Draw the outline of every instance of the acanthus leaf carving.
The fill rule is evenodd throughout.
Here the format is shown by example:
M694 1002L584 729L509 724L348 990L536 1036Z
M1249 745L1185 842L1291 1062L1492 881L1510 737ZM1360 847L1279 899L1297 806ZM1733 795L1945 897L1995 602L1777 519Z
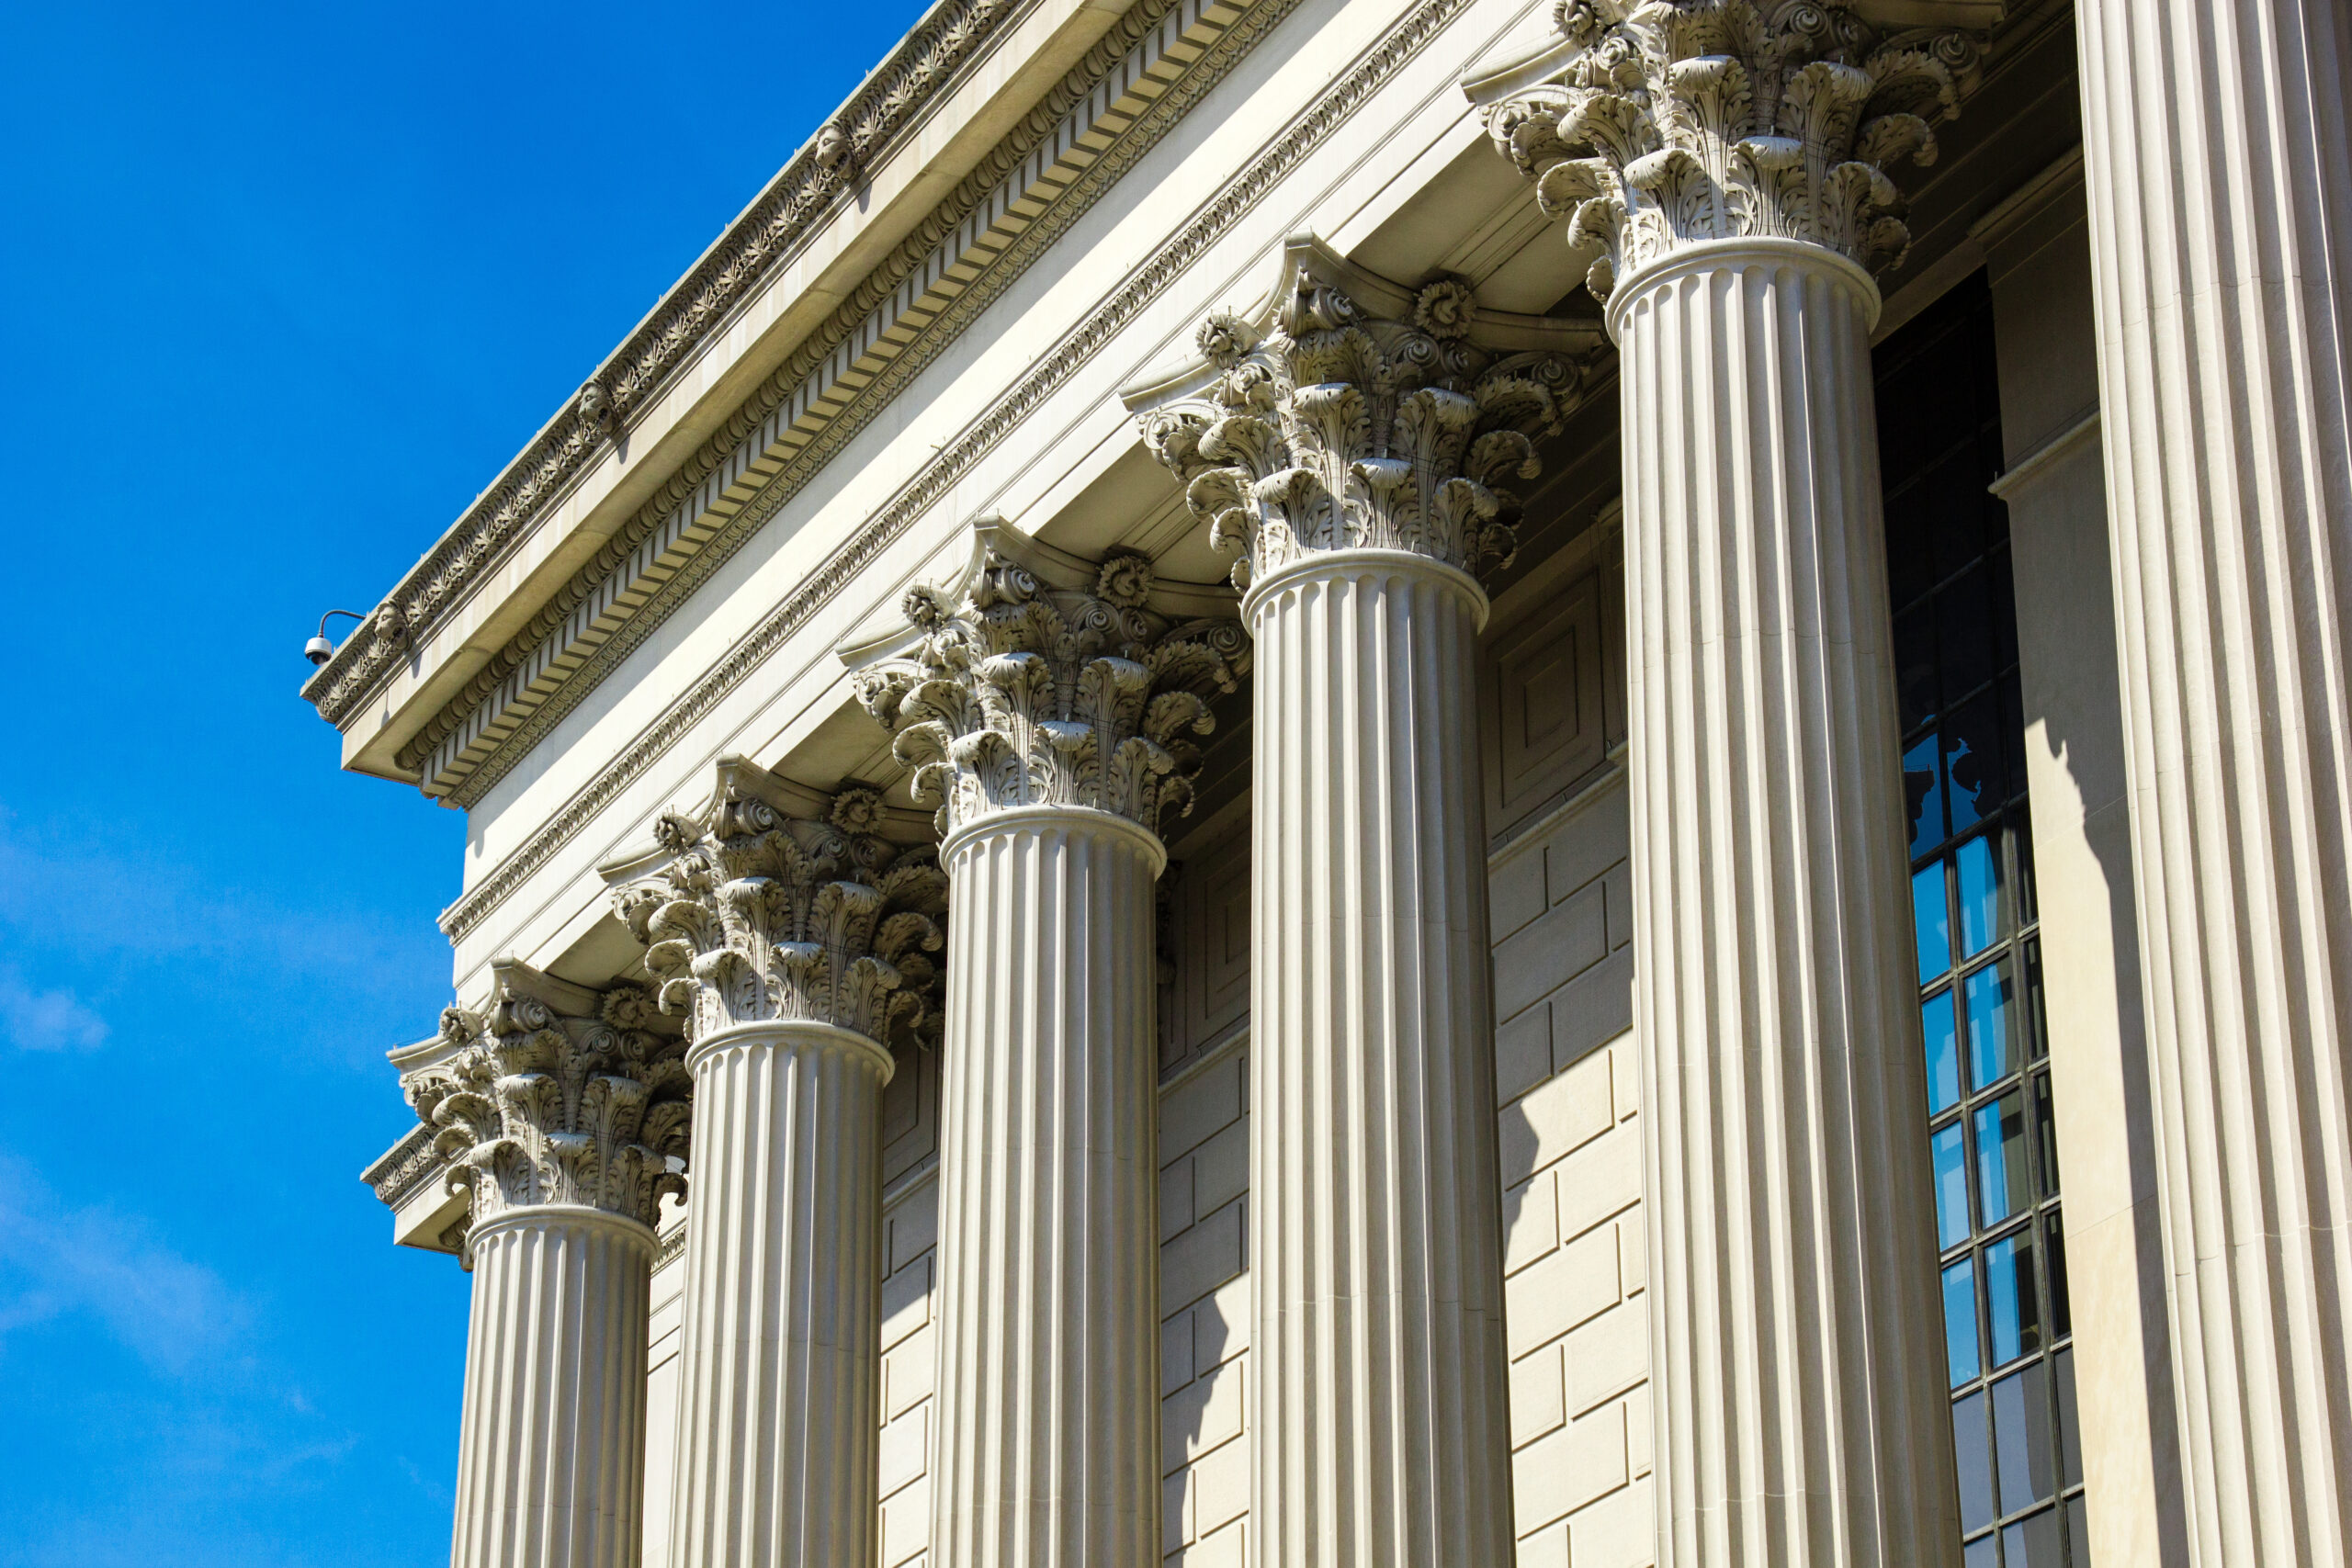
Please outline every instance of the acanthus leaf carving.
M933 1023L946 882L929 850L903 850L876 833L885 816L878 793L862 786L843 789L822 818L795 818L757 795L723 786L715 804L702 816L668 813L656 824L656 836L671 858L659 871L616 892L616 911L648 949L645 961L661 1010L683 1018L693 1040L738 1024L805 1020L850 1030L886 1046L901 1028L924 1037Z
M1979 76L1983 40L1965 30L1914 28L1889 33L1860 16L1849 0L1559 0L1555 26L1579 51L1559 79L1517 93L1487 110L1488 134L1533 183L1542 210L1564 222L1570 250L1588 265L1583 280L1594 297L1606 299L1623 277L1689 243L1774 236L1819 244L1876 273L1900 266L1910 246L1905 201L1893 174L1904 162L1928 167L1939 153L1932 123L1952 118Z
M1264 326L1229 311L1209 317L1195 341L1212 373L1204 391L1145 412L1140 420L1147 446L1184 484L1187 505L1209 528L1213 546L1239 553L1231 579L1238 589L1307 555L1357 547L1412 551L1476 575L1508 565L1516 552L1517 484L1541 473L1533 443L1557 433L1589 385L1598 353L1493 346L1494 333L1472 334L1483 318L1467 282L1447 276L1399 297L1393 318L1361 306L1317 248L1301 254L1294 245L1287 279Z
M935 824L943 838L999 810L1038 806L1080 807L1112 813L1157 834L1164 821L1189 812L1202 754L1199 740L1215 730L1212 699L1236 690L1248 660L1249 642L1238 621L1220 615L1181 619L1154 608L1155 574L1148 556L1114 549L1095 564L1089 585L1050 581L1021 558L1026 542L1007 525L992 525L965 582L955 587L917 586L901 606L916 635L910 652L859 671L854 683L858 701L894 735L894 755L911 771L916 800L936 806Z
M653 1225L663 1194L683 1193L691 1123L689 1082L676 1030L664 1024L646 990L623 984L597 993L551 979L517 962L497 964L496 995L486 1012L449 1008L441 1018L442 1058L403 1076L403 1091L423 1123L434 1130L433 1145L453 1191L469 1196L469 1229L476 1229L512 1208L543 1204L582 1204Z

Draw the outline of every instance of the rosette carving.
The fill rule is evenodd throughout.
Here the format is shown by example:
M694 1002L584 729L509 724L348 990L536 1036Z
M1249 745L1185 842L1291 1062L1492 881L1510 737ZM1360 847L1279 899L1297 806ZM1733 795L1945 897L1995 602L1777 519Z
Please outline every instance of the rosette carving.
M1823 245L1874 272L1899 266L1910 245L1904 197L1892 175L1904 161L1926 167L1938 156L1932 123L1953 117L1978 77L1981 40L1966 31L1913 28L1890 34L1862 18L1847 0L1559 0L1555 25L1580 51L1559 80L1522 91L1488 109L1489 134L1533 182L1543 211L1564 221L1591 293L1605 299L1623 276L1690 242L1781 236Z
M1241 552L1231 579L1238 588L1308 554L1366 546L1412 551L1477 575L1513 558L1519 499L1510 487L1541 472L1532 441L1555 434L1580 399L1590 362L1545 348L1502 353L1472 338L1481 316L1464 282L1444 276L1400 300L1396 320L1374 314L1309 261L1293 261L1266 329L1238 314L1219 313L1202 324L1195 342L1211 372L1205 389L1143 414L1142 428L1149 450L1183 482L1189 508L1210 525L1215 546Z
M1001 525L989 528L974 570L957 588L917 587L903 603L916 634L911 652L860 671L854 684L861 705L895 735L894 754L912 770L915 799L937 806L936 825L943 837L996 810L1030 806L1077 806L1114 813L1157 833L1163 820L1188 812L1202 754L1196 739L1214 731L1211 698L1236 690L1249 646L1238 621L1221 615L1179 620L1153 607L1156 581L1150 559L1136 551L1114 551L1092 567L1092 581L1081 586L1017 558L1014 534ZM1032 545L1026 553L1043 560L1050 553Z
M599 993L551 979L518 963L497 964L497 996L486 1014L453 1008L445 1011L440 1030L449 1054L403 1077L403 1089L447 1169L450 1190L469 1195L470 1224L479 1226L512 1207L579 1203L653 1224L662 1194L683 1191L690 1124L689 1080L676 1032L661 1019L648 992L624 985Z
M867 788L844 789L823 818L796 818L754 795L722 787L718 802L700 818L668 813L656 827L670 859L657 873L616 893L619 916L648 946L645 966L657 979L660 1009L684 1018L690 1039L737 1024L801 1020L836 1025L887 1045L900 1026L924 1028L939 974L933 957L944 945L937 918L944 910L945 879L929 851L906 852L875 834L884 817L880 796Z

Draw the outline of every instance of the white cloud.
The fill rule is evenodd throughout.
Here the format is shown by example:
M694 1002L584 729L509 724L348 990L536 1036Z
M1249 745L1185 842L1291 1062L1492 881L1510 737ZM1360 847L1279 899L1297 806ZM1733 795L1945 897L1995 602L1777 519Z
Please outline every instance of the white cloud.
M21 1050L51 1052L94 1049L105 1043L110 1031L105 1019L83 1003L71 989L37 990L26 985L15 971L0 967L0 1041Z
M187 1371L198 1357L220 1348L243 1318L243 1308L214 1272L151 1238L144 1223L104 1207L70 1208L23 1162L0 1156L0 1337L68 1314L86 1314L96 1318L114 1338L157 1371Z
M337 900L327 888L275 889L215 882L164 848L138 861L108 855L61 828L28 831L0 805L0 952L14 963L0 962L0 1050L86 1048L107 1039L113 1047L146 1045L140 997L109 1003L114 1019L101 1019L83 998L113 998L131 975L144 981L201 987L190 998L209 1024L243 1029L255 1043L316 1060L328 1050L340 1066L380 1072L383 1049L425 1033L447 998L449 948L429 919L396 920ZM353 1016L398 1019L389 1031L351 1026ZM78 991L51 989L61 979Z

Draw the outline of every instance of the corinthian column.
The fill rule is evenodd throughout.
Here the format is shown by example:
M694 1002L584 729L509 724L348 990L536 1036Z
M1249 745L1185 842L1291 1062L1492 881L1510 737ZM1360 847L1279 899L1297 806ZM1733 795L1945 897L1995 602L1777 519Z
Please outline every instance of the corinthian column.
M505 960L494 965L497 997L486 1018L452 1008L443 1018L444 1055L404 1077L404 1089L470 1207L464 1257L473 1279L451 1562L454 1568L630 1568L640 1561L649 1293L657 1203L662 1192L680 1190L689 1114L674 1032L664 1032L646 994L625 987L599 995Z
M1158 829L1163 815L1186 808L1199 754L1187 738L1212 728L1206 696L1234 688L1239 630L1228 622L1175 628L1156 610L1148 560L1119 553L1095 568L998 525L982 528L975 566L954 589L916 589L906 604L916 633L909 654L860 671L860 699L896 736L896 754L914 767L917 798L935 800L953 903L944 1052L938 1382L932 1553L936 1568L1146 1568L1159 1562L1154 884L1166 861Z
M1926 1090L1913 966L1870 343L1881 299L1872 271L1897 263L1909 243L1889 164L1934 157L1929 119L1953 112L1976 51L1957 34L1883 40L1841 0L1570 0L1559 24L1580 51L1562 79L1497 107L1489 125L1566 231L1621 352L1637 1026L1644 1054L1660 1562L1700 1564L1956 1564L1959 1542L1925 1135Z
M919 1019L932 980L943 879L926 853L905 855L874 833L884 814L874 791L844 790L822 816L795 817L780 782L745 762L724 763L716 804L700 817L665 817L658 833L673 858L659 873L616 896L622 915L644 942L662 1009L686 1018L698 1168L684 1262L678 1457L672 1516L672 1568L821 1568L873 1562L877 1517L880 1234L879 1095L893 1068L887 1042L897 1024Z
M1190 400L1146 415L1145 433L1220 545L1242 550L1235 577L1255 647L1251 998L1252 1547L1264 1565L1435 1568L1509 1562L1512 1550L1483 798L1476 730L1476 639L1488 606L1476 573L1513 553L1507 482L1536 474L1530 434L1555 430L1576 374L1557 356L1508 351L1523 342L1591 348L1571 327L1525 321L1499 328L1453 279L1412 294L1294 241L1274 300L1253 317L1216 316L1199 334L1210 374Z
M2195 1562L2200 1564L2338 1564L2352 1559L2352 446L2346 434L2352 336L2352 171L2345 104L2352 86L2352 19L2339 0L2083 0L2078 8L2098 347L2152 1083L2159 1110L2160 1205Z

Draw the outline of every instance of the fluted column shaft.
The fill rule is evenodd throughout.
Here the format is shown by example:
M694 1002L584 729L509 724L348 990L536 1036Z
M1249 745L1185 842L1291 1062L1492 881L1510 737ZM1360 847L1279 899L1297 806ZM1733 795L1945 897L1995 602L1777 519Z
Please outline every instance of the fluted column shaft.
M1863 269L1817 245L1768 239L1693 244L1627 278L1610 304L1622 356L1637 1028L1645 1049L1660 1562L1699 1565L1956 1563L1959 1536L1934 1265L1920 1030L1907 944L1909 912L1869 334L1880 297Z
M471 1235L472 1288L452 1552L453 1568L635 1568L641 1557L647 1337L653 1232L635 1219L577 1204L538 1204L505 1209Z
M1256 654L1251 988L1252 1551L1267 1568L1438 1568L1509 1562L1511 1544L1484 827L1476 731L1475 640L1487 601L1468 574L1403 550L1346 549L1314 555L1260 578L1244 603Z
M2199 1564L2336 1564L2352 1556L2352 1100L2345 1059L2352 1013L2352 440L2346 434L2352 321L2352 167L2344 100L2352 87L2352 21L2338 0L2085 0L2078 8L2103 413L2151 1072L2157 1099L2162 1215L2195 1558Z
M1041 806L990 812L949 836L942 851L950 886L939 1254L941 1346L937 1389L933 1561L940 1568L1145 1568L1159 1562L1154 885L1166 858L1157 837L1122 817L1082 806Z
M815 1021L751 1023L716 1032L692 1046L696 1185L687 1229L672 1568L823 1568L872 1562L876 1531L880 1244L879 1094L892 1071L889 1054L863 1033Z

